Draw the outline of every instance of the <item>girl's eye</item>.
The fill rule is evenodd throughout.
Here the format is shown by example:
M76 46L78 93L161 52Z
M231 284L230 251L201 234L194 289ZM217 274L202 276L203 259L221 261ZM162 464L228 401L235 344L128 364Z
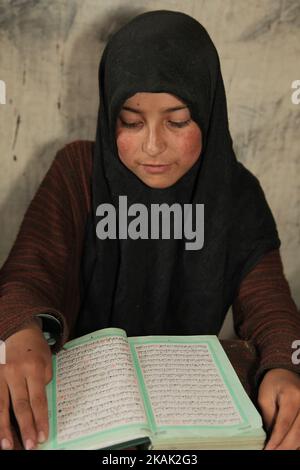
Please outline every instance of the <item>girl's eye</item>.
M169 122L173 127L182 128L188 125L191 121L191 119L188 119L188 120L180 122L169 121ZM132 128L139 127L137 126L141 123L128 123L120 119L121 122L124 127L128 128Z
M123 127L129 128L133 128L138 126L140 124L138 123L127 123L121 119L120 120L121 122Z
M191 121L191 119L188 119L190 120L179 122L177 122L169 121L172 126L180 128L187 126Z

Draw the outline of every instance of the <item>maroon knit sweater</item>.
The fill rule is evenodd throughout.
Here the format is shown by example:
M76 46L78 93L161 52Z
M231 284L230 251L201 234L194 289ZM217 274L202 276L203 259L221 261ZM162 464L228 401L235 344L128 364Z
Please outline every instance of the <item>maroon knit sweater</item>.
M91 207L91 182L93 141L76 141L67 145L58 152L29 207L25 215L17 237L9 255L0 272L0 339L4 340L31 321L37 314L48 313L56 317L62 324L62 334L54 348L54 352L60 350L64 343L73 337L75 324L80 305L79 288L79 272L86 219ZM284 274L279 250L273 250L263 256L259 262L241 283L237 297L233 304L234 323L239 337L253 342L259 354L260 364L257 377L265 370L276 367L280 367L300 372L300 366L292 364L291 356L293 352L291 346L293 341L300 338L300 314L291 296L290 289Z

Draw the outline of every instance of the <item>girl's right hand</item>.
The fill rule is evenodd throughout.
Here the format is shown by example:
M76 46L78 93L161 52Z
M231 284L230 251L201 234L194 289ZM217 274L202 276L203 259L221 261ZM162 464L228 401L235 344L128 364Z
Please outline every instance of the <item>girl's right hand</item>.
M43 443L48 437L48 412L46 392L46 384L50 382L52 377L52 357L50 348L37 321L33 321L23 329L10 336L5 342L6 350L6 364L0 366L0 449L13 449L13 443L10 419L10 400L20 431L25 449L33 449L38 442Z

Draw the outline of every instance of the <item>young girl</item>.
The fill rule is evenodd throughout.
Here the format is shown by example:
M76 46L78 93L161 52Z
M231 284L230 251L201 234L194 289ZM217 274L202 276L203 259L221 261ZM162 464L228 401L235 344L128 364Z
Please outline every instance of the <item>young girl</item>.
M59 151L28 209L16 241L0 274L0 338L6 341L7 364L0 367L0 441L3 449L13 448L9 414L10 399L19 426L25 448L31 449L48 437L48 425L45 386L51 379L51 350L43 335L42 327L57 338L52 351L58 351L66 340L102 328L111 326L124 328L129 336L164 334L173 335L218 334L228 309L232 305L237 332L241 338L253 341L259 353L260 363L256 378L259 389L259 402L266 427L272 432L266 448L293 449L300 447L300 390L299 367L291 362L292 344L300 335L300 319L284 274L279 250L280 244L275 222L258 180L235 157L228 125L226 99L217 51L205 29L194 19L183 13L162 10L141 14L118 31L108 43L103 53L99 69L100 103L96 141L75 141ZM130 233L127 223L138 207L133 204L143 204L151 218L154 204L165 204L165 208L180 210L190 203L195 210L204 204L204 243L200 249L187 249L186 231L181 237L172 236L175 225L171 217L171 237L151 236L152 231L137 226ZM110 236L111 228L103 223L104 208L119 207L120 196L126 196L128 214L117 212L118 236Z

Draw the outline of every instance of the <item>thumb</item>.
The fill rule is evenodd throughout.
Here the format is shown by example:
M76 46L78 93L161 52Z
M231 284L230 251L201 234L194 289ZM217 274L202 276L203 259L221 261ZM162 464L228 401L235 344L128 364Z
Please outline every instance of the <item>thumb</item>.
M276 399L271 394L269 395L263 393L259 395L258 402L263 417L263 421L266 429L269 433L271 431L274 425L276 417L278 411L278 407L276 403Z
M52 379L53 373L52 364L52 360L48 361L46 366L45 369L45 383L48 384Z

